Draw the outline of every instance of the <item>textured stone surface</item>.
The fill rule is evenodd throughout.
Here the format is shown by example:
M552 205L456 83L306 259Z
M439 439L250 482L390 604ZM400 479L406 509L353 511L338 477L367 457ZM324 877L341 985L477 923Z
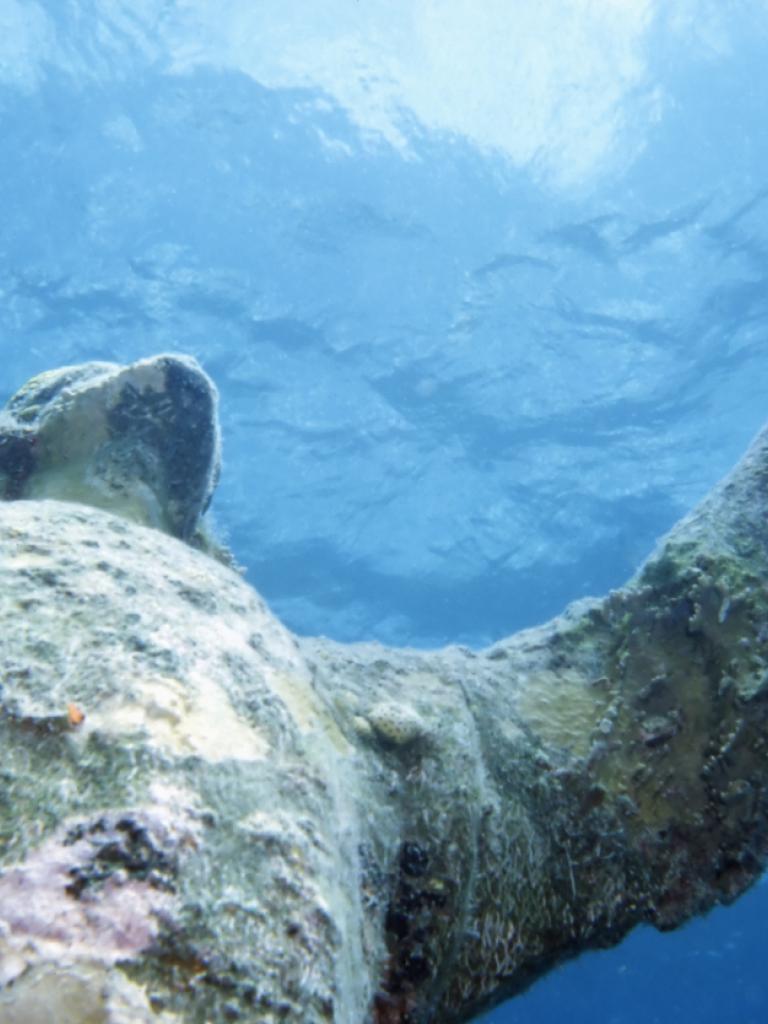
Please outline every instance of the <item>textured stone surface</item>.
M9 401L0 419L0 497L7 499L51 497L119 510L120 514L188 540L195 535L219 477L220 449L215 387L192 358L176 355L160 355L125 367L110 363L89 363L46 372L30 380Z
M640 921L670 929L718 902L731 901L760 874L768 852L768 680L766 495L768 436L762 434L736 471L669 536L626 589L573 606L560 618L476 653L460 648L423 652L292 637L236 573L176 538L100 508L41 499L0 502L0 773L0 1021L37 1024L57 1005L61 1021L182 1024L231 1021L362 1024L462 1021L524 987L552 965L583 950L615 943Z
M96 965L95 978L127 976L149 1003L187 1021L228 1020L227 1013L256 1014L263 1021L355 1019L353 974L362 973L356 892L340 890L340 880L349 878L353 816L346 811L334 729L293 640L236 574L176 540L95 509L47 500L2 504L1 609L4 637L1 651L3 800L1 809L0 958L11 1001L23 978L45 976L48 989ZM134 1020L109 1006L103 1020Z

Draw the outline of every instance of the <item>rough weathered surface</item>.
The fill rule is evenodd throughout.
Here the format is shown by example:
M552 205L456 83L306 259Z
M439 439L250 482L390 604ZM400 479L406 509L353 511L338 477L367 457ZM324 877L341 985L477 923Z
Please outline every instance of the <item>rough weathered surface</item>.
M196 1021L240 1019L313 1021L362 1019L366 999L358 891L346 884L356 871L355 814L340 761L349 754L317 693L295 642L237 575L176 540L95 509L45 500L0 505L0 619L4 636L0 656L2 675L0 842L0 980L8 989L0 999L0 1021L20 999L19 1019L33 1024L25 1000L47 989L59 1022L84 1020L80 989L94 1005L93 1021L149 1021L160 1008L171 1020ZM117 1009L128 988L133 996L128 1012ZM60 990L74 985L71 1010Z
M429 653L291 637L238 575L178 540L102 510L45 499L0 503L0 1022L41 1023L55 1004L57 1022L235 1022L461 1022L522 988L555 963L584 949L614 944L641 920L665 929L742 892L761 872L768 850L768 527L768 435L763 434L731 477L669 535L633 581L607 598L575 604L560 618L476 653L458 647Z
M0 499L58 498L118 511L122 515L190 541L195 535L219 477L220 449L215 387L192 358L178 355L160 355L125 367L113 363L95 362L46 372L30 380L9 401L0 418Z

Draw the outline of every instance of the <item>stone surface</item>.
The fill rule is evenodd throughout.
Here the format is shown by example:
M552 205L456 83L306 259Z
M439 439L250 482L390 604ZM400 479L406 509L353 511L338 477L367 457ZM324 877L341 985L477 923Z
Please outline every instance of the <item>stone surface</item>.
M294 638L235 572L166 532L135 523L130 472L110 496L125 495L129 514L38 497L0 503L0 773L0 1022L42 1022L55 1004L63 1021L211 1024L228 1021L363 1024L464 1021L524 987L562 959L618 941L640 921L670 929L719 902L731 901L757 878L768 856L768 633L767 434L761 435L732 475L668 536L627 588L571 607L559 618L476 653L460 647L428 652Z
M219 477L220 449L215 387L192 358L176 355L161 355L124 367L111 363L90 363L46 372L30 380L9 401L0 419L0 497L11 500L21 498L54 498L119 510L120 514L188 541L195 536Z
M340 880L349 877L354 815L345 810L335 731L294 641L236 574L179 541L93 508L45 500L3 504L0 617L7 633L1 649L3 803L0 812L0 956L10 1005L24 978L46 978L45 988L70 987L86 968L98 982L124 976L140 987L149 1005L188 1021L227 1020L228 1004L263 1021L354 1019L352 974L362 975L360 941L354 925L358 894L340 889ZM108 1003L100 1019L129 1021Z

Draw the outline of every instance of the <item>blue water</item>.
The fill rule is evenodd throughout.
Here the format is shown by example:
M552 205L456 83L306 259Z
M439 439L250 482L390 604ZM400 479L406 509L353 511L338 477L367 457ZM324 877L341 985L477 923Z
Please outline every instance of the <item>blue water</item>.
M744 0L483 0L331 0L319 6L304 0L164 0L0 0L0 353L0 398L40 369L88 359L127 361L169 348L197 355L220 387L226 463L214 517L253 581L293 629L348 639L375 637L396 644L484 643L557 613L568 600L622 584L662 533L729 468L768 413L768 137L767 8ZM760 1024L768 1018L768 991L762 967L768 888L675 934L638 933L616 950L579 959L488 1018L497 1024L706 1022Z

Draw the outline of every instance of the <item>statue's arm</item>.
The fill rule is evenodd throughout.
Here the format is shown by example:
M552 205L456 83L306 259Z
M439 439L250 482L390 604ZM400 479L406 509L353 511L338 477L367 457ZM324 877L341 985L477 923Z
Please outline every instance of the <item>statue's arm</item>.
M421 656L392 651L380 659L379 674L368 671L356 698L362 706L387 676L389 690L424 721L424 738L402 752L405 793L393 800L404 842L419 849L427 870L413 878L402 860L394 893L394 925L386 930L391 970L385 986L403 1006L423 999L437 1020L461 1020L523 988L559 960L590 948L613 945L640 921L668 930L718 903L732 901L760 876L768 847L768 434L765 430L733 472L667 536L630 584L601 600L579 602L547 626L517 634L479 654L456 648ZM449 911L410 917L397 902L426 906L436 881L448 894ZM426 978L418 987L402 965L415 956Z
M580 601L547 626L518 634L480 653L457 648L427 654L307 641L307 653L326 692L344 691L342 718L352 716L370 752L366 768L373 779L394 778L386 813L398 822L399 850L385 865L391 881L384 931L388 953L380 998L403 1013L421 1007L437 1021L463 1020L530 983L564 957L619 941L639 922L668 930L720 902L730 902L760 876L768 849L768 728L768 435L765 431L731 474L664 540L628 586L600 600ZM383 707L415 722L413 739L397 744L379 726ZM374 722L366 739L366 715Z

